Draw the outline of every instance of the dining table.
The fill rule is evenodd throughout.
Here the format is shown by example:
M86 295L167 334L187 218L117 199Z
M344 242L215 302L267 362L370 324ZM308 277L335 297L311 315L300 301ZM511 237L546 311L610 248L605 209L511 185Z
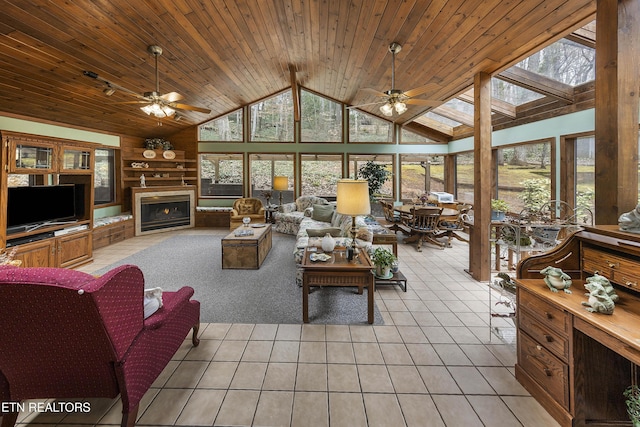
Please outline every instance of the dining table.
M402 205L394 206L394 211L398 212L403 217L410 218L414 209L429 208L438 208L438 206L427 206L416 204L404 204ZM440 215L440 219L447 221L447 220L452 221L457 219L460 213L457 209L447 208L442 208L442 211ZM409 236L403 240L403 243L417 243L421 236L419 233L415 233L411 232Z

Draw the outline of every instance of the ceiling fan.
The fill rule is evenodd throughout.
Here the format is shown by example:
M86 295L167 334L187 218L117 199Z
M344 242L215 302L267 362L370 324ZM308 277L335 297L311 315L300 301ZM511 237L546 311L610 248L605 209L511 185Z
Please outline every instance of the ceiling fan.
M405 91L395 88L395 55L401 51L402 47L399 43L394 42L389 45L388 49L392 54L392 66L391 89L383 92L369 88L362 89L366 91L372 92L377 96L385 98L384 100L371 103L362 104L348 107L350 109L370 105L383 104L380 108L382 114L389 117L393 115L394 109L399 115L404 113L407 109L406 104L429 106L436 107L444 103L443 101L420 99L415 99L414 97L422 94L438 85L431 83L411 90Z
M161 95L159 88L159 80L158 57L162 55L163 49L156 45L150 45L147 49L149 53L153 54L155 59L155 91L140 94L118 85L100 77L97 73L90 71L82 71L85 76L98 80L106 85L103 91L105 95L110 96L118 90L133 96L139 99L138 101L122 102L125 104L147 104L141 107L142 111L149 115L153 115L157 118L161 118L173 116L177 121L180 117L174 113L178 110L188 110L208 114L212 111L211 110L177 102L185 98L176 92L171 92Z

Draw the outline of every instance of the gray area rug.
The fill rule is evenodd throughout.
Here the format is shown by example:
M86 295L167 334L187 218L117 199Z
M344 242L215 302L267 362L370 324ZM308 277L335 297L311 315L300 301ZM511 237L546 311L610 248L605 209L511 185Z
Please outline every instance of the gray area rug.
M201 304L201 321L215 323L237 323L302 324L302 288L295 284L295 265L293 254L294 236L273 235L273 247L259 270L221 269L221 236L184 235L171 237L164 241L139 252L96 272L102 274L118 265L129 264L137 265L144 273L146 288L160 287L168 291L176 290L185 285L194 287L195 297ZM313 288L309 298L310 323L325 324L367 324L367 289L359 296L356 288ZM376 305L374 315L375 324L385 324Z

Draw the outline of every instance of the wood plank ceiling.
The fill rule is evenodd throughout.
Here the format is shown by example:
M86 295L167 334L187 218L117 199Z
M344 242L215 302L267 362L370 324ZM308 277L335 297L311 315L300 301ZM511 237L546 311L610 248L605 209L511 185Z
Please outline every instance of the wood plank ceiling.
M402 51L396 55L396 88L407 90L429 85L429 89L418 98L444 101L470 88L475 74L481 71L494 74L594 18L596 0L287 0L98 0L94 1L0 0L0 112L43 119L75 126L140 137L165 136L223 114L290 87L292 74L300 86L353 106L378 100L362 88L384 91L391 88L391 56L387 47L394 41L402 44ZM102 91L106 86L83 75L83 70L93 71L109 81L138 93L155 90L155 63L146 46L159 44L164 52L159 59L160 93L175 91L184 96L184 103L212 109L209 115L191 111L179 112L183 120L164 119L161 127L134 104L118 104L136 99L120 90L108 97ZM393 117L399 124L412 120L429 108L411 105L405 114ZM378 105L362 109L380 116Z

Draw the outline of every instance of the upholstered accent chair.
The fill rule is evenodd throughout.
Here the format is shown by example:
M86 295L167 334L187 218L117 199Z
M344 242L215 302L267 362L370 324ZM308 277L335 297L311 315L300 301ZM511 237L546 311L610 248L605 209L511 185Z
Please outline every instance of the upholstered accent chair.
M242 221L244 217L249 217L252 223L265 223L265 211L261 200L256 198L241 198L235 200L233 206L230 216L230 229L233 230L243 224Z
M200 315L200 302L190 299L195 291L187 286L177 291L163 293L163 306L145 319L143 312L144 277L139 268L132 265L122 265L97 278L82 272L59 268L24 268L4 266L0 267L0 365L0 402L20 402L27 399L57 398L61 399L122 396L122 426L134 426L140 400L183 343L186 336L193 330L192 345L197 346ZM14 426L18 412L7 412L2 418L2 427Z

